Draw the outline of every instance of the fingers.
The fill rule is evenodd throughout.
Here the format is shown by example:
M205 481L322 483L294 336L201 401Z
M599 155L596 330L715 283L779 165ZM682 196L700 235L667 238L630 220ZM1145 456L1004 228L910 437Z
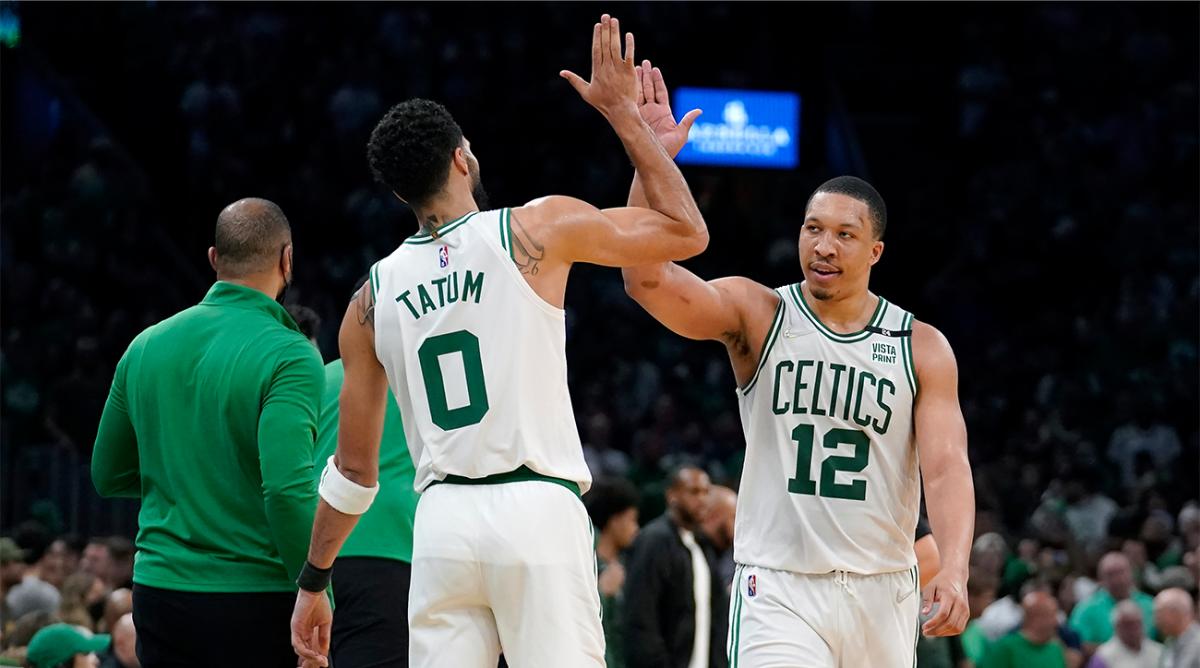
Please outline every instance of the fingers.
M652 69L652 79L654 91L654 101L663 104L669 104L668 92L661 71L657 66Z
M324 623L318 626L320 632L319 637L319 646L320 650L323 655L328 655L331 641L331 623Z
M631 32L625 34L625 55L624 62L627 67L633 67L634 65L635 41L633 33Z
M611 31L611 17L605 13L601 18L600 29L600 36L601 40L600 49L600 63L605 64L612 58Z
M621 36L618 19L611 17L609 24L609 57L614 64L622 61L621 48Z
M561 70L559 76L567 80L571 85L580 95L584 95L588 87L588 83L579 76L567 70Z
M686 133L690 133L690 130L696 119L703 113L701 109L693 109L684 116L679 125Z
M643 61L642 65L638 70L640 88L639 89L639 99L643 98L648 103L652 103L655 101L654 90L652 79L652 68L651 63L648 59Z
M646 100L644 93L643 79L644 81L643 71L641 66L637 66L634 68L637 79L637 101L639 106L645 105Z
M602 54L603 54L602 43L603 39L601 23L596 23L593 30L592 47L592 70L593 76L603 61Z

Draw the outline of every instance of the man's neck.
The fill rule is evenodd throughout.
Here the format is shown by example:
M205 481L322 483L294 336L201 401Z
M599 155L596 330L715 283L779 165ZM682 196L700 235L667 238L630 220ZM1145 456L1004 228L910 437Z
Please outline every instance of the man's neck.
M274 300L278 294L277 283L272 277L259 275L255 275L233 278L218 274L217 280L237 285L258 291Z
M598 538L596 552L598 557L607 563L612 563L617 561L619 557L619 551L613 538L608 532L602 532Z
M803 282L801 288L806 301L824 325L840 332L854 332L862 329L868 324L877 305L879 298L869 292L864 284L861 290L853 290L850 295L835 299L821 300L814 297L807 282Z
M437 236L440 229L447 224L479 209L472 197L468 196L450 197L432 202L427 206L413 209L418 220L420 232Z

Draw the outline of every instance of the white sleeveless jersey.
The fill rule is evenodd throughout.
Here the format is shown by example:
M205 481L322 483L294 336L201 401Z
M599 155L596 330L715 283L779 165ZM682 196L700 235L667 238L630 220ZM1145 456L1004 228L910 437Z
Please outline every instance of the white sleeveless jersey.
M436 238L422 233L405 240L392 254L371 268L371 286L375 293L375 348L401 412L406 439L416 468L415 486L418 492L449 475L476 478L510 472L524 465L540 474L574 481L586 492L591 480L582 452L567 383L564 311L545 302L522 277L511 256L510 208L473 213L444 225Z
M806 304L798 284L776 290L782 299L769 333L756 374L738 394L747 447L739 494L735 530L735 560L740 563L807 574L844 570L865 575L907 570L916 564L913 545L920 504L920 482L913 421L916 380L911 351L912 315L881 298L869 325L860 333L841 335L825 327Z

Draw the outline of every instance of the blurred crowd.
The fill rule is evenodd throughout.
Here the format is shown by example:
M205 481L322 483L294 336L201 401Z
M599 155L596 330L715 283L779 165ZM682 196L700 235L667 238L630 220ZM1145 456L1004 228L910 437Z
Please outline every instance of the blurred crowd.
M1022 623L1024 594L1050 593L1060 619L1111 584L1099 567L1107 553L1129 573L1129 587L1149 595L1175 587L1196 593L1200 432L1196 412L1200 291L1195 5L803 5L806 26L854 22L855 32L807 30L799 52L765 32L783 8L717 3L643 4L615 9L671 84L798 90L803 98L801 168L787 173L694 168L685 171L713 233L709 252L689 265L707 278L738 273L775 286L799 280L795 241L802 200L816 184L839 172L858 171L885 194L893 220L872 288L944 331L957 352L979 507L975 576L979 610L1007 610L985 633L990 642ZM614 137L555 75L560 68L584 66L591 8L540 4L535 13L505 6L357 5L104 4L75 6L67 22L57 6L20 4L21 43L4 47L0 262L3 327L0 343L0 489L8 598L44 604L36 611L106 632L114 627L102 608L127 585L121 572L94 571L70 560L92 546L60 535L132 535L136 505L103 503L90 488L85 470L114 364L137 331L199 300L212 278L204 257L220 207L244 195L268 196L290 216L296 238L296 274L289 300L309 307L324 323L314 335L327 360L336 357L336 328L354 280L414 229L410 213L370 178L364 159L365 137L389 104L423 95L446 103L472 140L492 202L506 206L553 191L620 206L632 175ZM578 267L567 296L570 382L587 459L596 476L631 480L646 520L664 511L667 468L693 461L717 482L736 489L743 448L729 365L720 346L682 341L659 327L626 298L616 272ZM52 540L30 539L19 528L32 517ZM739 34L737 53L709 48ZM129 550L106 538L117 564Z

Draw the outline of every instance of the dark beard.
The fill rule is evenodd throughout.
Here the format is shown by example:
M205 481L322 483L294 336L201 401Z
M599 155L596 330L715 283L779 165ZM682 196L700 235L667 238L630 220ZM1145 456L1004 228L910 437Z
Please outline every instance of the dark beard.
M472 195L478 209L482 211L488 210L489 200L489 196L477 174L473 180Z
M280 305L284 305L286 296L292 282L291 278L287 278L282 288L277 295L276 300Z

